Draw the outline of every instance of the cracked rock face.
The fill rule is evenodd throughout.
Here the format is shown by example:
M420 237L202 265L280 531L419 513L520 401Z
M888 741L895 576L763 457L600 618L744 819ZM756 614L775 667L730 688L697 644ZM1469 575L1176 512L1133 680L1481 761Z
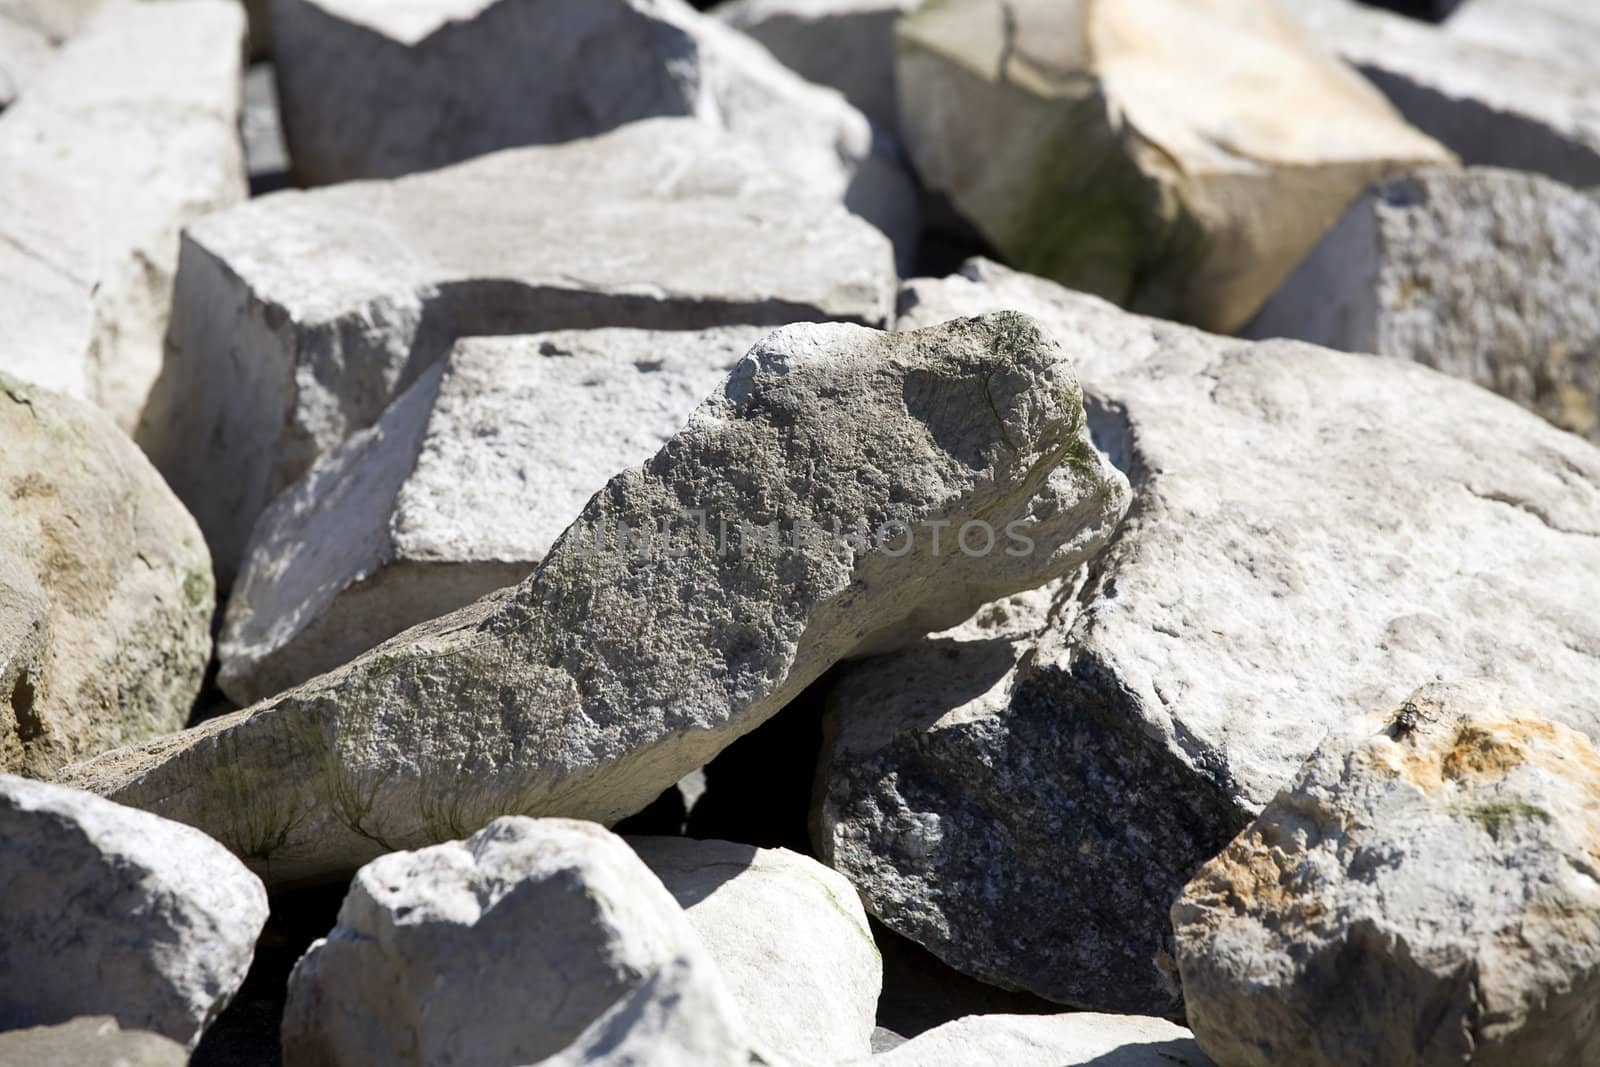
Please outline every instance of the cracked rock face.
M609 822L643 808L666 788L772 715L840 658L892 645L957 622L981 604L1068 574L1104 544L1127 506L1126 482L1089 443L1069 353L1024 316L999 314L908 333L883 333L847 324L800 324L779 330L754 348L655 458L610 480L524 584L401 635L352 663L259 706L77 768L73 777L110 796L205 828L277 882L350 870L384 851L452 839L506 812L563 815Z
M1269 0L962 0L924 6L900 22L897 64L902 136L925 184L944 195L1015 266L1136 309L1228 332L1244 324L1371 180L1415 165L1450 162L1449 152L1407 125L1369 84L1317 47ZM1291 122L1266 84L1294 84L1297 102Z
M237 130L244 20L236 5L215 0L168 0L154 3L116 4L89 19L29 85L27 96L0 115L0 278L0 330L8 336L0 371L93 403L110 413L122 429L132 432L161 369L181 229L194 219L242 200L247 191ZM4 40L7 8L0 7L0 41ZM66 30L75 20L48 23Z
M64 762L182 728L195 698L211 651L210 624L215 598L209 557L196 525L148 462L103 413L56 394L0 376L0 588L0 770L46 778Z
M506 151L440 171L387 182L364 182L264 198L203 219L184 235L167 369L154 392L138 438L206 531L223 585L231 584L252 526L268 502L350 435L369 426L462 336L617 326L672 330L839 319L881 324L888 312L896 279L889 243L871 227L758 159L747 146L694 121L678 119L633 124L590 141Z
M1600 889L1593 871L1600 845L1600 755L1586 736L1533 714L1521 700L1484 686L1433 685L1382 716L1330 735L1291 784L1187 886L1172 912L1189 1020L1200 1042L1219 1062L1249 1067L1290 1062L1316 1067L1359 1063L1472 1064L1588 1063L1600 1056L1595 1020L1600 980Z
M1080 360L1096 441L1131 478L1135 505L1080 590L1065 589L1036 638L949 636L849 669L832 695L817 838L819 854L853 881L876 916L965 972L1078 1006L1169 1015L1180 1006L1163 959L1171 951L1166 909L1188 878L1263 808L1330 728L1353 720L1437 677L1490 677L1543 694L1548 715L1589 734L1600 732L1591 697L1600 674L1600 630L1592 606L1600 592L1600 451L1486 391L1410 363L1341 354L1289 342L1244 343L1120 313L1096 300L975 264L967 276L910 285L917 316L976 310L990 277L1001 305L1028 307Z
M1595 279L1600 276L1600 202L1538 175L1480 168L1463 171L1429 170L1378 185L1365 194L1272 299L1246 332L1253 337L1288 336L1345 350L1411 359L1494 390L1572 432L1600 442L1600 311L1594 303Z
M0 1024L5 1030L59 1023L81 1015L111 1015L122 1028L159 1034L191 1050L243 981L269 910L263 884L219 844L196 830L60 786L0 775L0 891L7 903L0 925L0 972L9 978L0 992ZM33 1063L39 1060L6 1058L7 1063Z
M583 505L612 475L647 458L664 444L753 344L770 332L764 327L726 327L703 331L594 330L462 340L442 365L427 372L370 429L355 434L274 501L258 523L232 594L219 645L219 685L241 705L263 699L342 664L412 625L436 618L528 576Z
M876 143L868 119L837 94L796 76L759 45L677 0L440 0L400 6L385 0L287 0L274 6L274 29L286 134L299 178L312 184L404 175L514 146L553 143L594 136L634 121L682 115L737 136L751 151L810 190L846 203L910 252L918 227L914 187L895 155Z
M646 1039L719 1048L709 1063L734 1063L736 1013L714 965L676 901L622 840L593 824L557 819L502 818L466 840L380 858L358 872L332 933L313 944L291 975L282 1037L286 1063L353 1065L377 1061L420 1067L427 1064L608 1063L598 1049Z
M1474 0L1439 28L1349 0L1280 0L1284 9L1324 45L1361 71L1410 122L1454 151L1464 163L1536 171L1575 186L1600 185L1600 80L1593 75L1593 51L1600 36L1585 5L1535 2L1520 5ZM1568 48L1586 53L1581 63L1563 55ZM1515 31L1506 32L1508 18Z
M785 849L762 849L732 842L665 837L630 838L629 843L679 903L725 979L755 1041L799 1063L832 1064L869 1055L883 973L882 963L858 895L844 877L811 859Z

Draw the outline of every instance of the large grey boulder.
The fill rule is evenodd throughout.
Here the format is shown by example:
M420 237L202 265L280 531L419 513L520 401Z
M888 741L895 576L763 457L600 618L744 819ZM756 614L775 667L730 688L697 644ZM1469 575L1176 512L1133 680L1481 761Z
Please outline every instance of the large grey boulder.
M0 375L0 588L0 770L44 777L66 762L181 728L189 714L211 652L210 626L215 596L208 553L194 522L132 442L100 410Z
M1591 61L1576 65L1563 62L1558 54L1527 51L1509 34L1491 40L1481 33L1452 33L1453 19L1443 28L1375 9L1355 0L1277 0L1308 31L1367 76L1411 123L1450 148L1467 164L1536 171L1572 185L1600 184L1600 84ZM1457 17L1480 6L1472 0ZM1575 44L1586 38L1567 34Z
M1323 52L1268 0L959 0L923 6L899 23L898 77L902 135L923 181L950 201L1008 261L1023 269L1140 310L1228 332L1243 324L1373 178L1418 164L1449 162L1449 152L1407 125L1362 78ZM1294 85L1295 106L1285 109L1283 85Z
M238 132L243 16L236 4L215 0L154 0L110 6L89 20L32 83L26 97L0 115L0 278L0 327L9 339L0 357L0 371L101 405L130 433L161 370L181 228L190 221L243 199L246 191Z
M151 1031L191 1049L242 983L268 912L263 884L219 844L197 830L60 786L0 774L0 892L7 904L0 922L0 1030L62 1023L81 1015L111 1015L124 1029Z
M678 904L624 842L594 824L555 819L502 818L466 840L379 858L358 872L331 934L313 944L291 974L282 1034L285 1066L387 1063L400 1065L457 1064L462 1066L565 1062L568 1046L616 1045L638 1026L659 1040L661 1016L677 1015L678 1040L711 1031L725 1041L735 1015L713 963ZM575 1063L610 1062L587 1055L569 1057Z
M843 201L910 251L918 226L914 186L893 153L876 144L868 119L833 91L811 84L787 69L760 46L679 0L423 0L398 6L386 0L279 0L274 6L274 40L289 148L298 177L310 184L395 176L451 164L498 149L590 137L641 119L683 115L738 136L750 150L815 194Z
M1290 342L1246 343L1122 314L1094 299L976 265L969 276L913 285L916 316L972 309L994 277L997 301L1031 309L1078 359L1097 440L1133 480L1135 507L1082 590L1065 589L1036 640L949 637L848 670L833 695L817 839L821 857L852 879L877 917L963 971L1074 1005L1166 1015L1177 1009L1167 909L1183 884L1270 800L1327 732L1438 677L1493 677L1543 694L1549 715L1585 731L1600 731L1591 698L1599 675L1600 451L1488 392L1408 362L1342 354Z
M1600 823L1600 754L1586 736L1537 716L1523 700L1486 687L1433 685L1378 719L1330 734L1289 787L1186 887L1172 914L1189 1020L1201 1044L1221 1063L1260 1067L1290 1062L1315 1067L1360 1063L1471 1064L1589 1063L1600 1060L1595 1004L1600 990L1600 887L1593 874Z
M429 370L370 428L354 435L272 502L257 524L231 596L219 645L221 688L242 705L263 699L344 663L395 634L526 578L591 496L617 472L649 458L680 428L691 411L768 330L764 327L726 327L703 331L594 330L463 340L443 363Z
M899 17L916 9L921 0L733 0L713 8L713 16L754 38L787 67L814 83L835 88L882 130L894 132L898 125L898 106L894 71L895 25Z
M756 1042L800 1063L830 1064L869 1055L882 979L882 963L859 898L848 880L812 859L784 849L763 849L731 842L665 837L630 838L632 847L682 907L723 976Z
M899 643L960 620L981 604L1069 573L1104 544L1127 506L1126 481L1090 445L1068 354L1023 315L999 314L912 333L883 333L848 324L796 324L758 344L656 457L615 477L595 495L527 582L397 637L353 662L275 699L151 745L127 749L77 768L74 778L120 800L207 828L274 881L333 874L387 851L452 839L506 812L562 815L610 822L643 808L668 787L776 712L840 658Z
M1257 337L1292 337L1335 348L1414 360L1490 388L1570 431L1600 442L1600 234L1600 202L1539 175L1476 168L1463 171L1428 171L1382 183L1367 192L1267 304L1245 333Z
M120 1029L116 1019L108 1016L84 1016L60 1024L19 1029L0 1032L0 1063L29 1067L186 1067L190 1058L184 1046L162 1036L143 1031Z
M352 183L312 192L286 192L210 216L188 230L181 259L167 372L156 388L138 438L207 532L222 583L230 585L254 521L268 502L352 433L367 427L462 336L612 326L672 329L833 319L880 323L891 308L896 277L888 242L874 229L758 159L746 145L692 120L636 123L594 140L504 152L448 169L389 182Z
M1186 1029L1166 1020L1134 1016L1075 1013L1055 1015L980 1015L967 1017L930 1030L887 1052L859 1062L859 1067L986 1067L1000 1063L1008 1067L1214 1067Z

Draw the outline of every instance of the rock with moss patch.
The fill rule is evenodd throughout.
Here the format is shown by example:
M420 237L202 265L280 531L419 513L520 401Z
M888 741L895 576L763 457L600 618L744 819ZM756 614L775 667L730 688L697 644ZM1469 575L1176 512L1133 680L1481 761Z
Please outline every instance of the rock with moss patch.
M673 330L838 319L880 324L891 310L896 277L889 243L870 226L766 163L741 142L690 119L667 119L630 125L602 137L561 145L517 149L394 182L365 182L271 196L211 216L188 229L179 270L168 369L157 386L138 438L207 532L222 583L231 584L252 526L269 501L350 435L369 426L462 336L618 326Z
M0 774L0 891L6 904L0 928L0 1030L52 1024L81 1015L110 1015L124 1028L158 1033L191 1050L243 981L268 913L263 884L217 843L196 830L60 786Z
M735 1063L737 1016L715 965L673 897L622 840L593 824L559 819L501 818L467 840L379 858L358 872L330 935L314 943L293 970L282 1034L286 1064L356 1065L378 1061L400 1065L548 1063L681 1062L668 1050L711 1043L703 1063ZM609 1059L632 1040L655 1046L647 1060ZM674 1017L662 1033L662 1016Z
M74 778L117 798L207 828L276 881L333 874L387 851L458 837L505 812L565 815L611 822L645 807L669 786L771 716L839 659L902 642L960 620L981 604L1069 573L1104 544L1127 506L1126 480L1091 445L1069 356L1031 320L1009 312L901 334L844 324L796 324L773 333L754 348L663 450L602 488L525 583L395 638L357 660L275 699L156 744L128 749L77 768Z
M1432 685L1383 715L1329 735L1291 785L1190 882L1172 912L1189 1021L1203 1047L1222 1063L1253 1067L1290 1062L1315 1067L1360 1063L1471 1064L1588 1063L1600 1060L1600 888L1593 871L1600 844L1600 755L1586 736L1540 717L1523 699L1484 685Z
M735 0L715 6L711 15L753 37L785 65L813 83L836 89L883 131L895 131L899 122L894 67L894 28L899 18L917 8L920 0Z
M962 0L926 5L900 22L897 72L901 94L901 131L923 181L949 198L995 248L1016 266L1140 310L1227 331L1243 324L1372 179L1413 165L1448 162L1449 152L1405 124L1376 91L1314 44L1269 0ZM1296 105L1287 111L1278 86L1296 85Z
M731 842L648 836L628 842L679 902L726 981L756 1041L798 1063L832 1064L870 1054L883 967L857 893L846 879L812 859L784 849L763 849Z
M1162 1019L1133 1016L1073 1013L1056 1015L975 1015L939 1026L853 1067L982 1067L999 1064L1009 1067L1213 1067L1186 1028Z
M236 5L218 0L168 0L106 6L34 79L26 96L0 116L0 278L0 329L7 335L0 371L94 402L131 433L161 368L182 228L194 219L243 200L247 192L237 128L244 20Z
M1495 390L1570 431L1600 442L1600 312L1594 301L1595 279L1600 276L1600 205L1586 195L1538 175L1479 168L1462 171L1426 171L1380 184L1363 196L1266 306L1246 332L1255 337L1292 337L1345 350L1414 360Z
M449 0L398 6L387 0L279 0L274 10L274 37L285 128L297 175L310 184L396 176L451 164L500 149L591 137L642 119L681 115L736 135L750 150L816 193L842 202L878 227L910 256L919 225L913 184L896 154L876 142L868 120L837 93L806 81L780 64L762 47L680 0Z
M0 769L46 777L64 762L181 728L197 695L211 649L210 624L215 599L208 553L194 522L132 442L102 413L58 394L0 377L0 562L0 724Z
M1282 6L1314 36L1362 72L1411 123L1448 146L1466 163L1539 172L1572 185L1600 184L1600 80L1593 75L1592 56L1577 64L1562 57L1566 47L1582 49L1595 35L1563 30L1565 47L1530 49L1514 35L1487 35L1471 12L1487 5L1474 0L1460 15L1480 28L1457 32L1454 19L1439 28L1351 0L1295 0ZM1527 28L1532 20L1520 13L1514 16L1518 25ZM1579 14L1581 5L1567 5L1569 13Z
M1166 1015L1178 1010L1167 911L1183 884L1287 783L1326 731L1439 676L1501 678L1544 695L1549 715L1600 736L1592 698L1600 673L1600 450L1487 391L1408 362L1342 354L1294 342L1245 343L1122 313L1099 300L977 264L969 275L913 285L918 316L977 310L992 278L996 303L1032 309L1077 357L1096 440L1131 477L1135 505L1081 589L1065 589L1034 639L955 634L842 671L831 696L818 855L852 879L877 917L965 972L1077 1006Z
M412 625L437 617L527 577L570 521L613 474L649 457L678 430L694 407L768 330L763 327L725 327L704 331L591 330L461 341L443 364L427 372L369 429L354 435L273 502L258 523L229 603L219 647L219 685L241 705L263 699L343 663Z

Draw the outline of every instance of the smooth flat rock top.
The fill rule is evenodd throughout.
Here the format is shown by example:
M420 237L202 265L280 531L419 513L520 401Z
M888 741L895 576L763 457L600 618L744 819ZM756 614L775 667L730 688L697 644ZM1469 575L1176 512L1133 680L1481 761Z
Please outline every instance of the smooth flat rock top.
M366 27L391 39L406 44L416 44L453 22L470 20L501 0L314 0L316 6L331 15Z
M1183 1026L1157 1018L1084 1012L1058 1015L974 1015L937 1027L868 1060L853 1061L852 1067L1058 1067L1215 1067Z
M438 171L387 181L352 182L313 191L288 191L206 218L192 227L188 237L228 264L261 299L300 322L328 321L371 303L415 303L415 292L479 279L661 301L675 297L751 305L767 303L869 322L882 321L892 267L872 253L883 238L830 201L803 202L806 195L726 136L692 121L667 119L633 124L606 135L563 145L510 149Z

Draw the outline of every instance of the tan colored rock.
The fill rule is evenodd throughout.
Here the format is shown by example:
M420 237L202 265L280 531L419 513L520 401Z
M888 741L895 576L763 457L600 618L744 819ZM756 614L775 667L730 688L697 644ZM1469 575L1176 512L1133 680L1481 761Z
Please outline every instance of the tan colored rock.
M211 651L210 624L215 598L209 556L194 522L134 444L101 411L0 374L0 587L0 770L45 777L65 762L181 728L190 711Z
M1600 850L1600 754L1586 736L1537 716L1526 702L1489 687L1433 685L1386 713L1330 735L1262 814L1191 881L1171 911L1189 1022L1202 1046L1221 1063L1243 1067L1338 1067L1358 1063L1509 1067L1600 1062L1600 1030L1594 1025L1600 988L1600 885L1594 869Z
M29 1067L187 1067L189 1056L183 1045L162 1036L143 1031L121 1029L114 1018L107 1016L84 1016L60 1024L11 1030L0 1032L0 1063Z
M901 134L925 183L944 194L1017 267L1139 310L1227 332L1243 324L1371 180L1402 168L1452 159L1444 148L1405 124L1379 93L1310 40L1268 0L959 0L926 5L900 23L897 69L901 103Z

